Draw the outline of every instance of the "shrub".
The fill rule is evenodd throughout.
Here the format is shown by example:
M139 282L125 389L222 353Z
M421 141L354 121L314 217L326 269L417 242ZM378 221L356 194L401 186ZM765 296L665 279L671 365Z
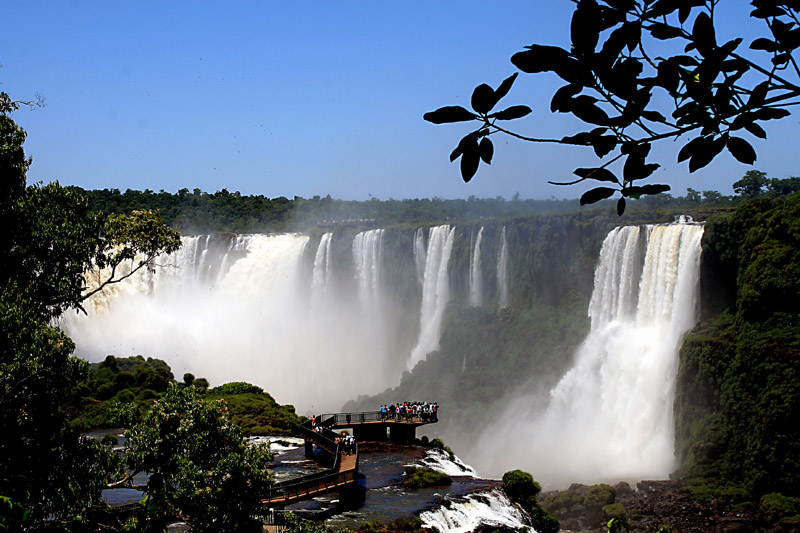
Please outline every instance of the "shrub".
M232 395L253 393L258 394L263 394L264 392L262 388L245 382L230 382L211 389L210 393L221 395Z
M609 519L614 518L625 518L627 512L625 508L622 504L618 503L614 503L603 506L602 510L605 518Z
M435 486L448 485L452 483L452 479L449 475L429 469L410 466L405 469L405 476L403 480L403 485L408 488L412 489L416 489Z
M607 505L614 503L616 492L614 488L606 484L599 484L593 486L588 489L584 497L584 506L588 508L601 508Z
M769 522L776 523L782 518L791 516L798 513L798 506L797 501L793 498L785 496L779 493L771 493L763 496L760 501L759 510Z
M502 478L503 488L504 491L512 501L522 504L533 498L541 491L541 487L533 478L531 474L520 470L514 470L505 473Z

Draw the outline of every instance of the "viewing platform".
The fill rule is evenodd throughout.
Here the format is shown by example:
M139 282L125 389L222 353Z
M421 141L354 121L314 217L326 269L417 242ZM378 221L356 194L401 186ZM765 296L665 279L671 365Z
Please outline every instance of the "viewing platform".
M423 415L402 414L391 416L378 410L369 412L324 414L302 424L299 429L300 436L305 440L305 452L308 457L315 457L312 449L315 445L322 450L327 457L333 459L333 465L324 471L307 475L276 483L261 500L262 505L281 507L334 490L342 491L355 486L358 475L358 442L369 441L390 441L397 444L410 445L414 443L416 427L438 421L435 413L427 413ZM335 430L341 430L346 428L351 429L356 443L349 451Z

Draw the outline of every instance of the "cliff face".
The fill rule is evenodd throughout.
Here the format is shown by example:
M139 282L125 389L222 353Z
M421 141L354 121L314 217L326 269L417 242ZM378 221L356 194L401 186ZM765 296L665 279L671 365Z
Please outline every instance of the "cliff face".
M743 205L733 213L711 217L707 223L703 241L702 314L705 318L686 338L680 356L675 405L676 450L689 484L700 495L750 496L773 492L800 493L800 388L800 194L783 199L762 199Z

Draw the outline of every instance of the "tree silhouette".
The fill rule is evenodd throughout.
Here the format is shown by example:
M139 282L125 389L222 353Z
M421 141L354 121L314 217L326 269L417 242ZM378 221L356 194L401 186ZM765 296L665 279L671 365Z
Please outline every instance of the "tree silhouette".
M671 190L668 184L642 184L660 165L649 160L652 143L668 139L686 139L677 156L678 163L687 161L690 173L707 165L725 149L741 163L753 164L758 155L746 137L767 138L762 123L788 116L790 106L800 103L800 70L793 54L800 44L800 3L794 1L752 0L750 17L764 22L764 33L748 44L758 60L742 55L742 37L719 44L716 37L718 0L572 0L576 3L570 26L571 48L533 43L511 57L512 64L525 74L551 72L566 83L551 96L550 112L571 114L585 124L582 130L561 138L534 137L517 133L501 124L527 116L533 110L525 105L514 105L495 112L496 105L508 94L519 74L514 73L495 88L483 83L473 90L470 110L460 106L446 106L425 114L424 119L435 124L478 121L479 126L465 135L450 155L451 162L460 158L461 177L468 183L476 173L482 161L489 165L495 153L491 137L500 132L531 143L551 143L591 147L601 162L595 167L574 169L577 179L559 186L590 180L603 182L603 186L591 189L581 196L581 206L620 194L616 210L622 215L627 199Z

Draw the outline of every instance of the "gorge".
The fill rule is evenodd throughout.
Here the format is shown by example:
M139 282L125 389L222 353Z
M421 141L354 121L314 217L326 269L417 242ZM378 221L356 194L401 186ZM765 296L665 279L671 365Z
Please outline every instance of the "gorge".
M144 354L166 360L178 375L190 371L218 382L244 380L257 384L304 413L338 410L348 399L346 408L374 409L380 403L405 399L400 394L439 401L448 417L439 433L484 475L499 476L505 468L529 468L543 482L596 481L611 477L643 475L665 477L674 466L671 410L679 340L693 324L702 226L688 222L615 228L602 240L614 220L567 217L533 218L409 228L405 226L304 234L243 235L221 234L184 237L179 251L89 301L87 316L69 314L61 322L77 345L77 354L96 362L110 353L120 356ZM466 330L486 338L465 349L457 344ZM512 444L502 458L493 453L499 439ZM533 442L535 454L513 445ZM597 439L606 445L596 450Z

